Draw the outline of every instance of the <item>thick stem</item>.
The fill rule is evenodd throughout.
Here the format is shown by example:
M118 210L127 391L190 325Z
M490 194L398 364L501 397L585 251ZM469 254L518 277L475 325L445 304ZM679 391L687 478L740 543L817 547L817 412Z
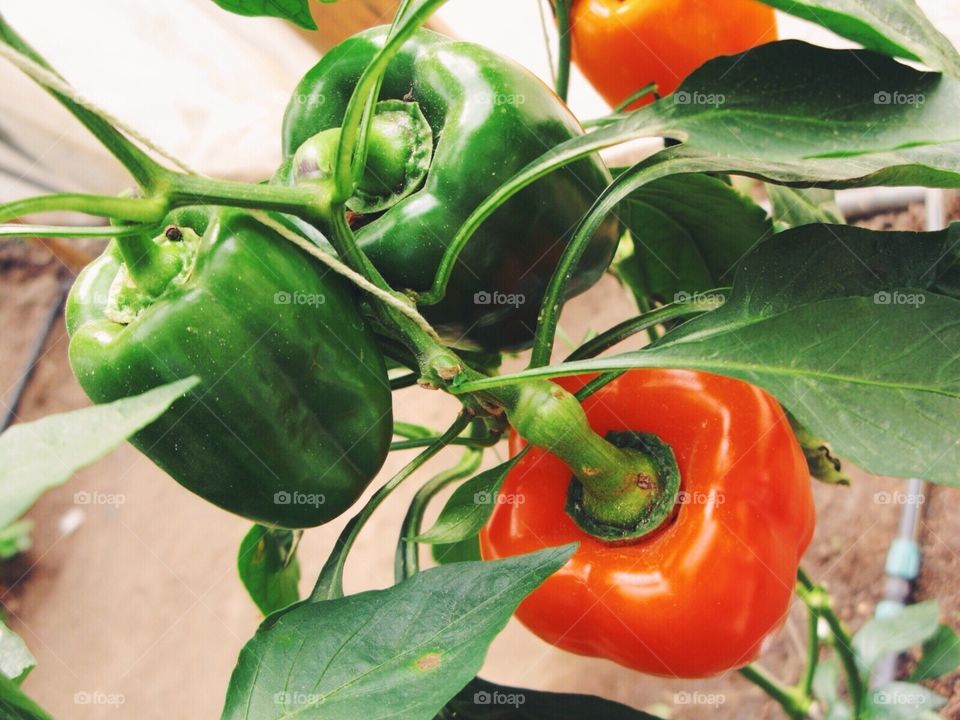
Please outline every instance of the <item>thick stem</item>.
M58 193L27 198L0 205L0 223L31 215L52 212L69 211L139 223L161 223L169 210L169 206L164 198L141 198L115 197L73 193Z
M343 597L343 573L347 557L362 529L376 510L399 485L461 433L470 421L462 414L450 427L440 439L419 455L377 491L363 509L349 521L337 541L333 551L321 571L309 601L318 602Z
M558 385L547 381L532 381L522 385L506 407L508 417L516 431L529 442L557 456L567 464L578 482L572 485L568 511L585 530L605 539L632 539L643 535L661 524L670 513L679 487L679 475L672 451L653 437L624 432L630 441L620 446L594 432L578 399Z
M172 243L165 246L158 245L149 235L142 234L118 237L115 241L120 251L129 275L137 287L152 297L156 297L163 293L169 284L183 269L183 254L180 247Z
M289 187L228 181L185 175L175 175L170 178L170 187L167 195L171 208L195 205L220 205L286 213L315 224L328 205L321 186L302 187Z
M739 669L739 673L745 678L759 687L770 697L780 705L791 720L802 720L808 716L812 701L808 696L801 696L796 689L784 685L756 665L749 665Z
M37 238L112 238L137 234L149 233L153 226L149 225L123 226L99 226L95 227L75 226L45 226L16 224L0 225L0 237Z

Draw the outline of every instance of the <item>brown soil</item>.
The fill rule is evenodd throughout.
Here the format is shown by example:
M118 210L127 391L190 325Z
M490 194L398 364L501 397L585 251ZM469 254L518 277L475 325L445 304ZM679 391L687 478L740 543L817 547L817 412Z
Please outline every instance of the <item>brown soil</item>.
M120 717L149 719L217 717L237 653L259 620L233 569L236 549L249 524L197 500L128 446L43 496L28 515L35 521L34 548L0 570L0 601L13 629L22 635L40 662L24 688L57 717L81 720ZM641 676L606 662L574 657L550 648L513 622L492 647L483 675L512 685L600 694L665 714L674 705L673 718L780 718L779 712L757 690L734 674L707 681L667 681ZM871 616L882 589L884 553L896 529L900 506L878 504L876 494L900 489L902 482L857 474L852 488L815 487L820 526L804 562L812 576L829 586L841 617L855 628ZM0 244L0 392L14 385L34 339L35 329L57 292L58 263L40 248ZM930 492L923 524L924 566L917 596L940 600L945 621L960 626L960 523L951 510L957 491L938 487ZM17 414L22 421L87 405L68 368L63 323L57 323ZM391 582L392 549L415 479L382 509L359 542L347 575L347 591L387 585ZM578 339L587 328L603 329L633 312L629 302L608 278L598 288L571 305L563 323L566 334ZM795 606L790 621L762 664L785 679L794 680L799 672L805 624L802 609ZM456 403L449 398L412 388L399 396L398 416L439 428L453 416ZM316 574L344 519L306 534L301 551L305 589ZM871 226L919 228L923 215L914 211L871 220ZM124 501L117 505L82 505L75 501L82 491L118 494ZM937 684L937 690L951 695L951 717L960 717L960 675ZM717 707L675 704L681 693L716 700ZM406 458L392 456L383 475L397 469Z

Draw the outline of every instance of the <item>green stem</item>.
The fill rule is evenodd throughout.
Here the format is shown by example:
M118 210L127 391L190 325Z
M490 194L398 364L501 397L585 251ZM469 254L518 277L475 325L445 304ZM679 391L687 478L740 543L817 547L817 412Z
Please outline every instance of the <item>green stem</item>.
M807 717L813 701L807 696L801 696L797 689L786 686L756 665L749 665L739 669L739 673L745 678L759 687L770 697L780 705L791 720L802 720Z
M571 62L571 33L570 20L571 0L557 0L556 5L557 22L559 35L559 56L556 83L556 93L565 103L568 97Z
M845 672L850 699L854 709L855 717L859 717L859 713L863 705L865 689L863 677L857 657L853 650L853 643L851 635L832 607L830 596L823 587L815 584L801 568L798 572L798 595L807 607L814 611L827 622L833 637L833 647L840 660Z
M372 121L373 111L385 71L402 46L445 0L424 0L419 3L404 2L395 18L386 42L368 64L357 83L347 107L341 127L342 131L341 140L334 167L334 184L333 205L345 203L351 196L363 170L366 152L365 148L367 128Z
M343 573L347 557L362 529L376 510L390 495L400 485L423 465L459 435L468 425L471 420L462 414L449 428L440 439L419 455L379 489L361 511L352 518L339 536L333 551L322 569L309 600L317 602L343 597Z
M91 132L131 174L141 188L152 190L166 178L168 172L119 132L106 120L93 111L79 104L67 96L49 88L44 88L49 92ZM0 15L0 40L45 69L55 72L46 60L29 45Z
M135 285L152 297L158 297L167 287L172 279L178 275L183 268L183 258L182 245L170 244L164 247L157 244L148 234L138 234L115 238L128 272Z
M409 388L417 385L420 375L416 371L399 376L390 378L390 386L392 391Z
M641 88L630 95L613 109L612 115L618 115L624 112L637 101L649 94L655 92L657 87L656 83L651 83Z
M393 435L399 437L411 439L431 439L428 445L432 444L440 436L428 427L397 421L395 421L393 429Z
M0 225L0 237L41 238L111 238L137 234L148 233L156 227L152 225L86 227L82 226L46 226L15 224Z
M722 303L713 299L705 299L683 304L673 303L642 314L634 318L629 319L598 335L577 349L566 358L567 362L594 357L636 334L673 319L699 314L716 309ZM720 290L713 293L705 293L704 298L716 298Z
M438 440L440 436L428 436L430 437L415 438L393 442L390 447L391 452L427 447ZM485 438L457 438L448 444L472 448L487 448L492 447L500 441L501 437L498 435L491 435Z
M412 539L420 534L424 515L429 502L441 491L455 481L471 476L480 467L483 457L483 451L478 449L467 449L456 465L432 478L419 489L412 501L402 524L398 541L395 560L395 582L399 583L419 572L419 543Z
M253 184L186 175L173 175L169 180L170 186L167 195L171 208L202 204L207 205L220 205L285 213L295 216L314 225L329 205L321 187L315 186L288 187L275 185Z
M812 607L807 607L807 660L803 676L799 685L800 690L807 698L811 695L816 672L819 662L820 646L818 630L820 613Z
M169 206L164 198L141 198L115 197L73 193L58 193L27 198L0 205L0 223L31 215L52 212L69 211L139 223L161 223L169 210Z

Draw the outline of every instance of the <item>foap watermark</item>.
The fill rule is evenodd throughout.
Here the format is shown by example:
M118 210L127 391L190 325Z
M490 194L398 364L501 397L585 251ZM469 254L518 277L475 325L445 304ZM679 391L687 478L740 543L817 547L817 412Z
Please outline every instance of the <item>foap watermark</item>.
M694 292L680 291L674 294L674 302L678 304L714 304L718 305L723 304L726 300L726 295L719 292Z
M526 500L524 494L496 493L489 491L481 491L474 494L474 504L479 505L524 505Z
M484 291L480 291L474 294L474 303L477 305L509 306L518 308L525 303L525 295L517 293L515 294L510 294L497 291L492 292Z
M677 503L684 505L721 505L725 503L726 499L724 494L712 488L709 492L695 491L679 491L677 498Z
M685 691L674 693L674 704L681 705L702 705L717 708L723 705L726 699L724 694L718 693L706 693L698 691L691 692Z
M672 95L675 105L682 105L705 106L718 107L726 103L725 95L718 93L705 93L697 91L692 92L684 91L677 91Z
M904 707L918 708L925 705L928 700L928 695L919 688L916 690L912 690L905 688L890 688L889 687L874 691L872 700L875 705L894 705Z
M526 100L525 95L521 94L505 93L487 93L481 94L471 95L467 104L484 107L495 107L521 106L526 104Z
M319 293L290 292L282 291L277 291L274 296L274 304L279 305L312 306L316 307L324 305L326 300L324 295Z
M318 107L324 105L326 102L326 96L322 94L296 93L290 102L307 107Z
M126 503L126 496L122 494L107 493L96 491L81 491L74 493L73 502L77 505L102 505L118 507Z
M881 505L922 505L925 501L925 495L920 493L909 493L902 491L886 492L888 491L882 491L874 494L874 503Z
M926 299L925 295L921 293L910 293L898 291L878 291L873 297L875 305L905 305L919 308L925 303Z
M474 694L473 701L475 705L482 706L501 706L518 708L525 704L525 695L522 693L507 693L499 691L479 691Z
M313 706L321 704L324 700L324 696L315 693L293 692L278 691L272 696L275 704L285 707L306 706Z
M118 693L109 693L101 691L79 691L74 694L74 702L76 705L95 706L106 706L119 707L125 704L125 695Z
M290 492L286 491L279 491L274 494L274 503L277 505L296 505L294 506L306 505L318 507L325 503L325 494L305 493L297 491Z
M877 105L913 105L918 107L924 105L926 101L925 95L920 93L906 93L898 91L878 91L874 96L874 103Z

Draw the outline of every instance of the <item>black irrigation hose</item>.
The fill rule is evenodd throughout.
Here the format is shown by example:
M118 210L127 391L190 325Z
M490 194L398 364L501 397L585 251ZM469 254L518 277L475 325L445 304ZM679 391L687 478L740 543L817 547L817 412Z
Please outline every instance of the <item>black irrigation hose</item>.
M61 315L61 311L69 289L69 283L61 280L58 287L57 294L42 321L40 329L37 334L23 370L5 400L2 422L0 422L0 432L6 430L16 418L16 414L24 394L36 369L47 340L54 324Z

